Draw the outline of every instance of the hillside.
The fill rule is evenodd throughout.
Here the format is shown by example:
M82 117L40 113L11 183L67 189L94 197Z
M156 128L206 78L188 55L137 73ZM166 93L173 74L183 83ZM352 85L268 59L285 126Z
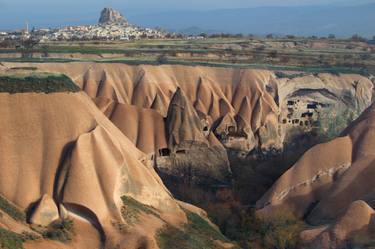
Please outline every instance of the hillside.
M211 226L202 210L175 200L173 195L204 207L227 234L236 239L224 226L242 226L247 223L230 223L236 217L251 211L243 207L254 205L258 199L255 224L266 224L259 217L286 209L299 219L313 225L324 225L324 229L314 227L301 233L301 242L308 244L331 243L323 238L334 232L341 240L352 239L350 233L367 222L372 213L372 188L370 184L360 186L360 182L367 182L371 174L371 135L373 84L369 78L355 74L340 74L295 72L171 65L156 66L144 65L135 66L110 63L71 63L3 63L2 76L13 88L5 88L0 95L2 118L0 125L5 135L0 144L7 156L0 160L4 179L0 181L0 195L3 199L4 228L19 234L27 230L39 239L32 240L19 237L26 247L59 245L74 246L89 243L94 247L99 243L106 248L120 244L128 249L147 244L146 248L170 248L175 246L168 236L177 236L186 248L194 248L189 239L198 240L196 249L208 246L230 247L226 239ZM59 74L62 79L69 79L65 89L53 83ZM363 217L351 227L353 221L349 218L352 213ZM58 242L50 242L48 236L57 236ZM142 227L143 223L151 225L149 230ZM56 234L54 226L63 228ZM19 94L14 86L22 86ZM194 236L187 238L184 230ZM366 210L367 215L361 216L361 210ZM70 232L73 226L77 237ZM342 137L331 140L342 132ZM65 223L54 225L57 220ZM81 235L90 239L83 241Z
M179 231L184 236L184 230L189 229L191 239L199 239L201 243L209 245L216 243L221 249L222 245L217 241L226 239L205 219L203 211L178 201L173 198L151 166L145 154L138 150L128 138L107 119L84 92L70 92L64 91L47 94L34 92L10 94L6 92L0 93L0 110L1 116L0 127L2 131L0 165L0 244L2 248L10 249L17 248L112 248L116 246L123 248L163 248L164 238L171 232ZM197 227L194 222L205 224L204 228Z
M373 153L373 143L375 107L374 103L337 138L327 143L318 145L309 150L301 159L284 174L277 181L257 203L260 213L269 214L276 210L288 210L314 225L323 225L327 227L303 232L303 238L309 243L313 243L316 247L323 248L339 247L348 240L355 240L360 235L369 237L373 228L374 187L372 179L375 173Z

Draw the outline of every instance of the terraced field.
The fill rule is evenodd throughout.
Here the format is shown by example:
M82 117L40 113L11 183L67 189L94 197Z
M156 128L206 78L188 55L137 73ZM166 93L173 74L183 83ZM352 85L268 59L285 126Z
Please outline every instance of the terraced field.
M127 41L120 42L114 41L57 42L40 44L32 49L14 48L0 49L0 61L53 62L88 61L122 63L135 65L142 64L164 64L197 65L224 67L256 68L277 70L342 73L358 73L367 75L375 72L375 46L363 42L347 40L329 39L296 38L290 39L241 38L210 38L198 40L149 40Z

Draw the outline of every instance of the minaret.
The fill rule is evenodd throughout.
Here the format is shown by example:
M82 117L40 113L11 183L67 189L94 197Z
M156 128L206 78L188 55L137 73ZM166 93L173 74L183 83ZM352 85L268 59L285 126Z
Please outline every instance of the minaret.
M30 22L26 21L26 34L29 34L29 23Z

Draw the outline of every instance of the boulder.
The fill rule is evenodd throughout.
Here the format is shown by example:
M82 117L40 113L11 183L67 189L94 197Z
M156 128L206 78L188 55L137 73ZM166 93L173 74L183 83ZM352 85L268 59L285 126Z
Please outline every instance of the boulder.
M49 195L45 194L40 200L35 209L35 210L32 215L30 221L31 223L36 225L47 226L57 219L59 219L59 212L57 207L54 201Z

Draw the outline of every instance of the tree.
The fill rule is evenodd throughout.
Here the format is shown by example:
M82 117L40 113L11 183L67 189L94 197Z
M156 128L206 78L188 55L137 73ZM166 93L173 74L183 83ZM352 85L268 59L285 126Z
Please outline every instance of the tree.
M162 54L160 55L156 58L156 60L157 64L162 65L162 64L166 64L168 62L168 58L167 58L166 54Z
M39 39L38 39L32 37L22 40L21 44L24 49L32 49L40 42Z
M4 39L6 40L0 41L0 48L12 48L16 47L16 42L14 40L8 39Z
M32 37L29 38L25 39L24 38L21 42L22 52L22 58L31 58L33 55L33 48L37 45L39 44L40 40L36 38Z
M206 38L207 38L207 34L205 33L201 33L199 36Z
M49 46L47 45L43 45L42 47L42 51L43 57L49 57ZM79 43L80 48L83 48L83 43Z
M354 34L351 38L352 41L362 42L366 42L366 39L357 34Z
M270 52L269 55L270 58L277 58L278 56L278 51L276 50L274 50Z
M335 39L337 37L333 34L329 34L328 38L331 39Z

